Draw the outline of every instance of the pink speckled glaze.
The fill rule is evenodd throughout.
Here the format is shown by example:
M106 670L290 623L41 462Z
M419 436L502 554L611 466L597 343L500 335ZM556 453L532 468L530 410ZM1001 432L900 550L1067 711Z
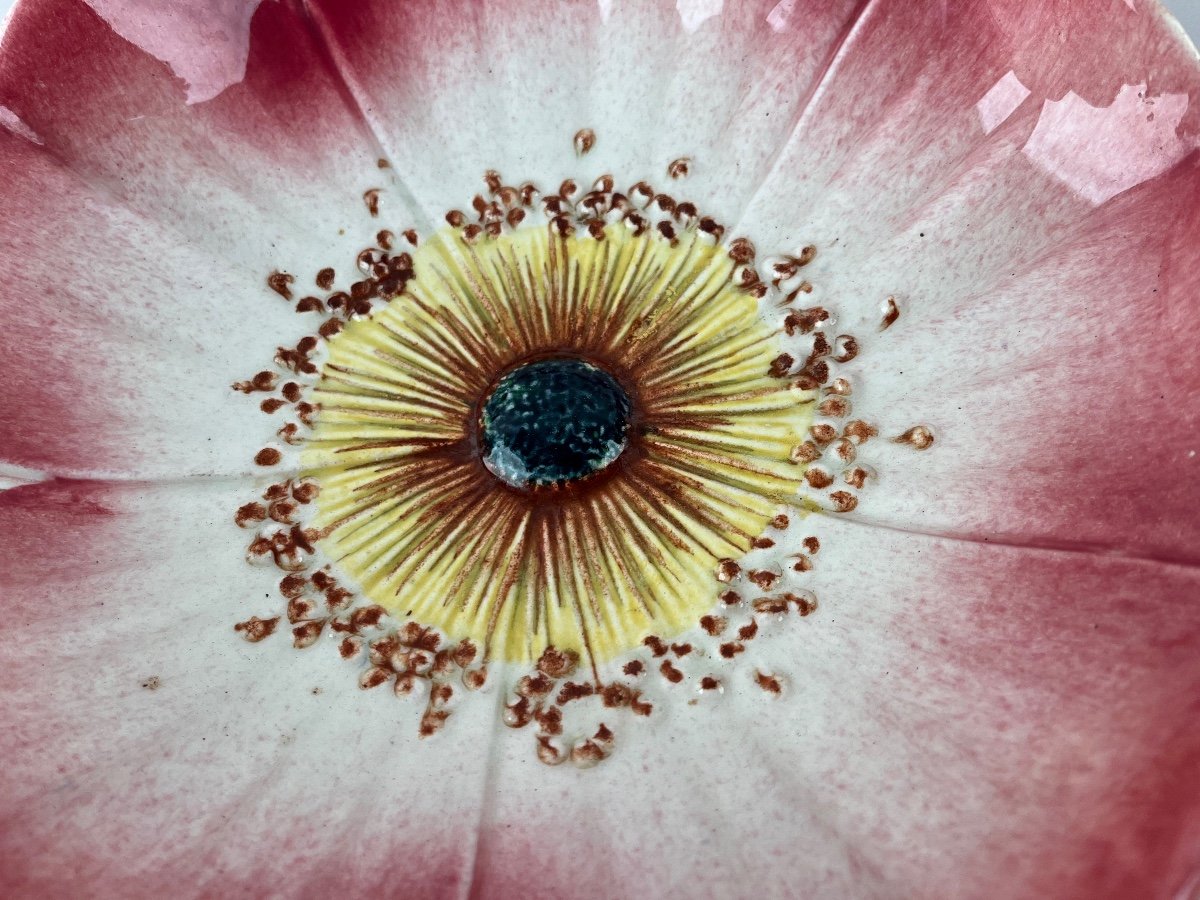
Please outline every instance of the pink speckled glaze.
M1200 70L1195 51L1153 2L516 0L505 2L23 0L0 42L0 472L36 482L0 492L0 895L7 897L441 897L1190 898L1200 882ZM853 410L890 437L925 422L938 438L927 452L879 440L876 483L852 513L805 523L822 544L811 578L821 609L773 647L789 692L674 707L622 737L614 756L590 771L544 767L497 724L498 688L463 706L443 735L419 741L402 702L348 684L337 655L240 642L229 627L275 590L276 575L247 566L230 516L250 485L259 413L228 387L304 327L263 285L264 273L350 259L381 224L363 213L363 191L380 187L387 215L422 229L471 197L485 168L554 185L565 176L663 180L668 162L693 159L681 190L766 249L816 245L813 303L836 305L861 342ZM596 150L578 160L570 136L594 128ZM901 317L880 333L880 301L895 296Z

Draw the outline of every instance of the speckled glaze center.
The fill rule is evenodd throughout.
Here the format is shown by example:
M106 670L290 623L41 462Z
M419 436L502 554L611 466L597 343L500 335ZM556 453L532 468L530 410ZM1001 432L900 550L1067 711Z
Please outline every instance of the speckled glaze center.
M527 363L506 374L484 402L480 418L480 443L485 465L495 476L511 486L523 489L570 483L601 472L614 462L625 448L631 412L631 399L612 374L579 358L556 358Z

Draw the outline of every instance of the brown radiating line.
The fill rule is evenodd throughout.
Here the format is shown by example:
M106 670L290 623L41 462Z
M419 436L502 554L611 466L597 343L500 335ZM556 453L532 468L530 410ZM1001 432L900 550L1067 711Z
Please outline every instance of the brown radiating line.
M691 277L679 279L680 273L690 261L695 249L694 245L687 256L677 262L673 269L668 269L667 281L675 292L669 304L657 311L650 330L646 334L647 340L637 348L635 364L639 366L647 362L647 357L657 357L663 354L663 349L673 336L683 332L687 323L705 306L725 289L726 281L717 279L706 279L703 288L692 293L690 289L700 281L699 275L710 270L711 263Z
M443 497L438 502L442 515L431 515L431 508L415 517L409 531L416 532L411 539L395 541L392 546L394 551L388 554L389 560L403 551L406 558L395 562L383 577L383 581L390 582L397 577L408 561L421 549L444 541L447 535L454 531L455 523L462 520L456 516L465 516L479 498L478 484L470 484L461 489L456 495ZM424 559L416 563L413 572L427 569ZM477 522L480 527L485 523Z
M453 369L459 376L468 379L477 375L477 367L495 365L504 357L493 342L487 339L492 336L479 324L461 320L451 314L446 307L434 308L422 298L414 296L413 305L424 314L419 323L422 340L442 349L452 360L444 363L453 367L453 361L457 361L457 367ZM405 336L391 330L396 341L405 341Z
M602 576L596 566L597 550L595 543L588 534L578 505L573 504L564 510L564 518L567 531L579 571L583 572L590 588L587 592L590 607L597 621L601 620L603 615L600 603L601 599L612 605L614 599L611 587Z
M628 504L638 512L640 518L654 523L666 541L682 552L692 553L694 548L683 538L672 523L663 516L657 502L652 503L648 497L633 490L634 483L640 481L635 472L629 471L623 481L614 483L614 490L620 492Z
M751 352L756 344L761 344L759 337L752 336L737 344L733 344L726 348L720 347L720 342L709 340L709 346L702 352L695 352L685 360L681 359L678 365L672 365L670 358L662 358L655 361L652 373L648 373L648 378L653 382L695 380L708 377L735 364L741 365L753 359ZM760 377L767 377L765 365ZM736 378L731 380L735 382L743 380Z
M786 389L776 385L771 385L730 394L723 394L719 392L703 393L678 393L678 399L673 402L669 400L656 400L654 408L655 414L688 406L702 406L756 399L765 397L780 396ZM792 402L797 405L806 401L796 398ZM711 421L706 417L703 421ZM729 415L728 412L720 415Z
M506 332L517 356L524 356L536 345L533 335L526 329L523 317L515 315L512 304L503 302L500 297L504 292L498 291L492 277L473 248L468 247L465 252L474 264L472 272L478 275L481 282L475 289L480 296L487 298L489 308L495 319L497 326Z
M384 439L341 447L333 452L338 454L371 450L418 446L430 450L435 450L457 445L460 441L456 439L419 437L421 438L400 438Z
M389 501L395 501L395 505L407 503L412 506L425 494L438 490L445 492L455 489L466 480L461 472L450 471L445 477L431 480L423 489L404 496L395 491L386 493L378 492L379 496L368 496L353 506L350 514L332 523L325 529L330 533L342 530L350 522L367 512L376 510ZM363 525L344 533L339 540L345 542L353 538Z
M416 426L421 425L441 426L449 428L444 417L369 408L362 408L322 403L322 409L326 412L336 412L370 419L374 418Z
M644 600L637 581L633 576L630 566L631 562L624 547L620 546L614 537L616 532L611 521L607 523L610 527L606 528L599 509L595 502L589 502L582 514L590 519L589 529L598 541L603 545L607 552L597 556L608 564L610 580L615 584L622 580L628 585L629 594L649 618L653 615L648 603Z
M456 549L454 542L455 536L467 528L474 528L475 532L458 549L469 551L484 539L503 512L503 508L493 502L494 497L487 487L472 481L465 489L438 502L443 505L438 516L425 514L416 518L415 524L428 525L429 529L419 543L409 549L411 554L426 553L425 557L413 571L429 570L452 549Z
M490 337L494 339L498 337L490 327L485 311L475 302L477 298L468 290L461 290L440 267L434 266L435 282L440 283L444 292L456 301L455 305L457 309L466 314L462 320L457 320L469 326L473 334Z
M469 403L474 386L481 380L480 369L498 365L502 358L492 347L456 322L451 321L426 307L422 301L414 300L414 305L427 315L414 327L412 335L403 335L391 329L387 323L381 323L381 327L388 331L396 345L409 351L410 355L421 357L431 351L445 355L442 363L450 378L456 379L461 385L461 390ZM470 356L471 352L477 355L473 360Z
M690 538L691 544L687 551L694 554L696 547L702 548L711 555L719 557L725 554L709 549L708 543L710 539L715 538L729 546L738 546L735 542L725 537L725 533L721 526L725 524L715 520L698 506L691 497L685 494L676 481L664 483L663 479L653 476L637 479L642 492L654 500L661 514L684 534ZM743 535L747 546L751 538Z
M546 346L549 339L549 324L545 317L545 310L538 310L532 302L521 274L519 263L512 254L511 247L506 255L504 247L498 250L500 275L507 286L507 295L514 299L514 306L518 308L521 318L528 321L531 335L530 347Z
M524 560L524 552L526 544L526 531L529 521L529 513L526 509L519 518L513 517L511 526L497 542L502 547L512 542L512 546L508 550L508 561L486 629L486 645L490 649L495 631L496 623L500 615L509 602L509 597L518 579Z
M644 257L649 253L648 245L639 244L637 256L630 260L622 274L619 286L620 293L608 319L610 327L601 335L598 346L607 354L614 355L632 348L633 343L627 340L630 332L636 330L645 319L645 311L641 319L635 319L631 314L634 309L651 307L649 296L662 271L661 265L645 267ZM631 284L624 283L631 278Z
M328 380L357 388L360 394L375 392L383 399L404 399L416 393L444 403L448 396L454 396L454 389L443 379L435 381L410 373L410 377L416 385L410 383L392 382L382 377L340 365L330 363L325 366L326 373L333 371L333 375L323 374L322 381ZM372 387L357 379L367 378L393 384L398 388L395 393ZM317 387L317 392L322 392L321 381ZM393 358L385 360L394 364L397 360Z
M581 288L585 298L583 305L591 308L591 314L585 316L579 339L583 345L589 347L594 346L596 333L605 319L602 302L608 295L607 287L609 270L612 264L612 245L607 241L602 241L598 247L597 264L591 267L586 284Z
M751 497L763 497L758 486L752 483L735 481L731 473L712 472L685 460L657 461L651 459L646 462L647 468L656 472L658 477L681 483L689 483L698 490L709 492L714 498L718 495L712 493L716 486L732 492ZM726 502L752 512L752 508L738 502L732 497ZM798 483L786 483L796 487ZM768 499L780 499L774 495ZM691 478L691 483L684 480Z
M564 568L568 570L574 582L574 589L570 597L579 625L582 643L587 658L597 682L600 681L586 616L583 611L583 586L582 569L572 564L572 545L570 541L563 547L568 557L564 561ZM564 527L564 531L570 536L569 529Z
M700 449L686 444L663 441L654 441L653 445L655 452L667 457L677 457L681 455L703 460L733 469L752 473L779 480L779 475L773 471L749 464L724 455Z

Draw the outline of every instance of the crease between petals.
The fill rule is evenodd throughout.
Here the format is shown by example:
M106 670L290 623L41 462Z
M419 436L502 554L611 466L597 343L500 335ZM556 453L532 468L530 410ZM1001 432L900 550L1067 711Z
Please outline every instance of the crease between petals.
M1122 559L1190 570L1200 568L1200 560L1161 554L1134 552L1099 543L1029 539L1017 539L1003 535L990 536L963 531L912 528L869 520L859 516L841 515L838 519L859 527L979 545L1039 552L1092 556L1104 559Z
M729 233L740 234L747 211L754 208L764 186L773 181L780 162L796 134L802 130L846 55L855 43L855 37L860 31L876 4L876 0L860 0L859 4L847 21L840 36L800 106L795 121L773 152L771 161L759 185L744 202Z

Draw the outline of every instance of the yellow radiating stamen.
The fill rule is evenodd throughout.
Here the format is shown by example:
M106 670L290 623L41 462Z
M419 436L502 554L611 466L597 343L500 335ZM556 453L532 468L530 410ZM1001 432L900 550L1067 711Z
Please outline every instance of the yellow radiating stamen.
M550 644L599 662L629 649L649 634L668 635L683 630L710 608L716 594L713 572L720 558L743 555L783 503L794 503L804 470L788 458L811 422L812 396L767 373L780 350L751 297L732 283L734 265L723 248L698 233L684 232L673 244L651 231L639 236L621 224L605 227L603 238L556 235L550 228L528 227L470 244L450 229L421 244L406 291L370 318L353 321L333 339L315 398L321 406L301 467L322 484L314 526L323 536L319 545L371 598L394 614L437 626L453 637L476 640L491 657L531 662ZM500 482L482 464L475 434L479 405L500 377L525 361L559 355L582 357L609 371L629 392L636 412L627 451L603 476L574 485L521 492Z

